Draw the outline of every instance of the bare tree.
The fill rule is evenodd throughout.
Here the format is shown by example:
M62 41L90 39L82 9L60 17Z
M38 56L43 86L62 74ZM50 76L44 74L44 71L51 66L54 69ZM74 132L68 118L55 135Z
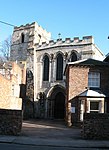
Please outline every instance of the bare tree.
M1 45L0 51L5 60L9 60L10 54L11 40L11 36L10 36L2 42Z

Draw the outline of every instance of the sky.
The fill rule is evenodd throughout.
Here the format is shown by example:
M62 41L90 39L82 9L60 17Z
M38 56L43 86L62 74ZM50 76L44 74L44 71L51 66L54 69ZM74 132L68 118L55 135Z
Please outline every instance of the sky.
M58 34L61 33L61 37L64 41L66 39L64 38L69 38L73 39L75 37L79 37L81 40L83 36L88 36L92 35L94 38L95 43L101 51L102 53L106 55L109 51L109 38L108 40L109 32L109 0L5 0L0 0L0 21L6 22L13 25L17 26L24 25L28 23L36 22L46 30L51 33L52 37L55 40L59 38ZM11 35L12 35L13 30L13 26L6 25L0 22L0 43L10 36Z

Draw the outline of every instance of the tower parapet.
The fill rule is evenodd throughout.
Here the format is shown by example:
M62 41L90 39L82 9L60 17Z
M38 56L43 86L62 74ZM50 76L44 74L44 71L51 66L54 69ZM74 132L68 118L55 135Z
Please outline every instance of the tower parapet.
M40 46L41 44L43 45L42 43L46 41L47 44L48 42L51 38L51 34L52 33L48 32L40 26L39 27L38 23L34 22L33 23L19 26L20 27L14 27L14 29L12 37L11 53L10 60L12 60L17 61L15 60L22 61L27 60L27 55L28 51L30 51L34 49L35 42L36 44L37 42Z

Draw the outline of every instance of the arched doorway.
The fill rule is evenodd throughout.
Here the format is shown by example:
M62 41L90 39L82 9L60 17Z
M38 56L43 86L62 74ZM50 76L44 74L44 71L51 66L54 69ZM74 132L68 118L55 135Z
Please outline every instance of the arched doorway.
M47 109L48 115L47 114L48 118L50 118L54 119L52 118L57 119L64 119L65 117L65 88L59 85L57 85L53 87L52 88L49 92L48 101L48 111Z
M61 92L57 93L57 95L55 96L54 103L54 118L57 119L64 119L65 113L65 97L63 93Z

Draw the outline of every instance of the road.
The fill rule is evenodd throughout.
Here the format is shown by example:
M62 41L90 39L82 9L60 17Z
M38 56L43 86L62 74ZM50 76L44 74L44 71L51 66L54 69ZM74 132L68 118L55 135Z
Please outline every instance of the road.
M13 144L11 143L12 144L4 143L0 143L0 150L102 150L97 148L96 149L94 148L95 149L91 148L78 148L64 147L60 147L46 146L40 146L26 145ZM104 148L103 150L105 150Z

